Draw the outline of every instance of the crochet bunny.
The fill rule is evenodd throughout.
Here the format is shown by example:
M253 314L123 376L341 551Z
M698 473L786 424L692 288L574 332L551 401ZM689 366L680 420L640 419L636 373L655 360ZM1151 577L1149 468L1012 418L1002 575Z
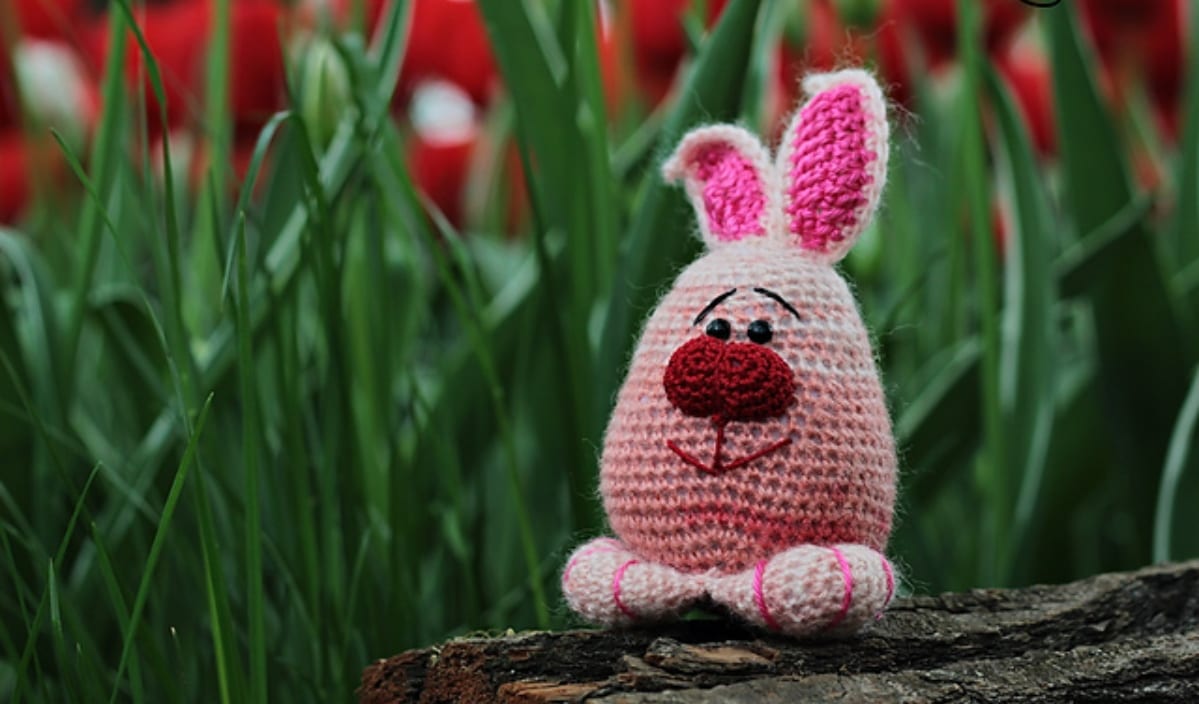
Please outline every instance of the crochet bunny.
M883 552L890 531L895 493L896 458L890 423L870 344L849 287L834 269L874 215L885 178L889 142L884 99L873 77L859 69L807 77L804 88L812 97L793 117L774 163L759 140L741 128L721 124L689 132L662 170L669 180L683 179L709 251L683 271L646 323L604 439L600 489L615 538L599 538L580 547L570 556L561 579L570 608L592 622L608 625L667 619L698 604L713 603L756 625L794 636L852 632L880 614L893 595L896 577Z

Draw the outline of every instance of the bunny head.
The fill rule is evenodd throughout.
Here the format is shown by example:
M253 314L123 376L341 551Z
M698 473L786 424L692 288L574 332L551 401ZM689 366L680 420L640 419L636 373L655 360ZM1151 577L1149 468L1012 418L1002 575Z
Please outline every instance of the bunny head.
M600 489L612 529L634 554L684 572L731 573L797 545L860 544L882 552L890 531L895 493L896 460L890 422L870 343L849 287L834 269L875 214L885 177L889 142L884 98L872 77L859 69L808 77L804 87L812 97L793 117L774 161L757 138L740 128L726 125L699 128L686 136L663 168L667 179L682 180L696 211L707 253L683 271L647 321L604 439Z

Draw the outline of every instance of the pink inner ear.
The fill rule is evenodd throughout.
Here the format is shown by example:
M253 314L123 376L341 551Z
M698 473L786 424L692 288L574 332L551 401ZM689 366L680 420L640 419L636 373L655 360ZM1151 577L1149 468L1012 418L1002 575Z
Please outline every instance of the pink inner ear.
M859 87L846 85L821 93L803 108L792 146L785 210L792 232L800 237L801 247L824 252L831 243L840 241L850 234L858 223L859 211L867 202L865 191L872 179L867 169L877 155L866 147L866 118L862 109L862 97Z
M695 159L695 176L703 186L702 197L708 220L708 227L713 236L722 241L734 241L749 235L765 235L763 219L766 201L762 183L752 162L728 144L714 144L705 148Z

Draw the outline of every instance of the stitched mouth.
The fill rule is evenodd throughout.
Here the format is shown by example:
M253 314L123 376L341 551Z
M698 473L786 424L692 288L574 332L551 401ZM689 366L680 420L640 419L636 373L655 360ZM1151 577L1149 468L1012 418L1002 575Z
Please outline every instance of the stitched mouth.
M720 416L715 416L712 420L717 429L712 463L705 463L693 454L685 450L672 440L667 440L665 445L685 463L713 476L717 476L743 466L772 453L790 444L791 438L781 439L745 456L726 462L722 454L724 439L724 430L726 423Z

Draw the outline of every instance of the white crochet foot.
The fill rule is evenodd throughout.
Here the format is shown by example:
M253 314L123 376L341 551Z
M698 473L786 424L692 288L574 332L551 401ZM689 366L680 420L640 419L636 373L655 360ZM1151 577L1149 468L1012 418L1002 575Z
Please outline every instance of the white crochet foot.
M679 614L704 594L704 584L695 576L685 574L666 566L642 560L614 538L600 538L580 546L569 558L562 577L562 589L570 607L587 620L604 626L627 625L635 622L664 620Z
M882 554L863 545L842 544L833 546L802 545L782 552L741 573L713 578L709 583L709 592L713 600L753 624L791 636L842 635L854 632L879 616L893 596L895 581L893 568Z

